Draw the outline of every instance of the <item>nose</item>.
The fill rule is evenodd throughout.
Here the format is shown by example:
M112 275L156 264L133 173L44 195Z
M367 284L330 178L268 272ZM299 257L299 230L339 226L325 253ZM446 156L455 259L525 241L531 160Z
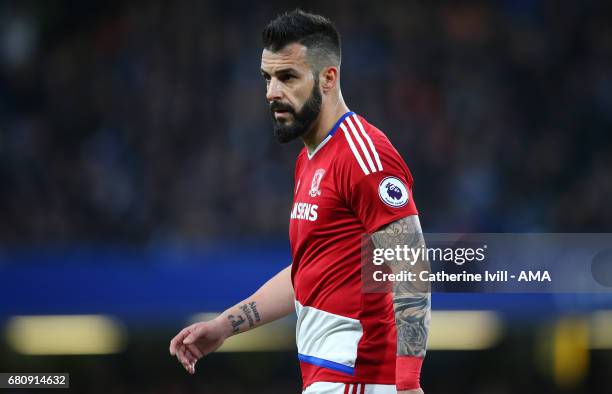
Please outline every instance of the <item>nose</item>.
M282 97L282 92L279 85L278 81L276 78L272 78L269 82L267 88L266 94L266 98L269 102L273 101L277 101L281 99Z

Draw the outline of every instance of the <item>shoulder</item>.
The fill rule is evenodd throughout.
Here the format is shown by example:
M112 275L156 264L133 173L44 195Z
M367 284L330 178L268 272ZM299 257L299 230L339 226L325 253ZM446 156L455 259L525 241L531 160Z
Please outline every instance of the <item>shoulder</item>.
M307 149L306 147L302 147L299 152L296 159L296 163L300 163L301 162L305 159L307 158Z
M301 162L307 155L307 149L304 147L302 147L299 152L296 159L296 162Z
M307 156L307 151L305 147L303 148L302 148L296 158L295 167L295 169L296 175L300 168L301 168L302 164Z
M379 129L370 123L363 117L356 114L352 114L343 121L338 129L340 143L337 158L345 169L349 169L365 176L379 172L383 172L389 167L396 167L400 162L403 163L403 159L383 132Z

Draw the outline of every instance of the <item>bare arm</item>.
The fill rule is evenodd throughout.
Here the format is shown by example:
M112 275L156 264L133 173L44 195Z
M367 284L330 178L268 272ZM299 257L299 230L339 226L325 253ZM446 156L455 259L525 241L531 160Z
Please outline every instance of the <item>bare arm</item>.
M393 294L396 328L397 326L397 356L408 356L421 358L425 357L430 318L431 301L428 283L404 281L406 282L396 282L393 289ZM376 248L396 248L396 246L412 248L423 248L425 244L418 216L414 215L406 217L389 224L373 234L372 239ZM412 265L405 261L396 261L388 262L393 272L407 271L417 273L425 270L430 271L429 262L425 259L421 258ZM404 392L421 392L417 390Z
M253 295L223 312L215 320L224 326L228 337L260 326L286 316L295 310L294 299L294 292L291 280L291 266L288 266L277 274L256 291Z
M220 314L214 320L196 323L183 329L170 342L170 354L176 357L186 370L191 374L195 373L195 364L201 358L217 350L228 337L257 327L285 316L294 311L294 294L291 279L291 266L288 266L268 281L251 296Z

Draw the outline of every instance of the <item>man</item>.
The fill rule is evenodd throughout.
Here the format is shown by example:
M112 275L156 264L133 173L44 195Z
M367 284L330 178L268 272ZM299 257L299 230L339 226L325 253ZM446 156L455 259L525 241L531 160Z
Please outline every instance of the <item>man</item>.
M340 37L333 24L323 17L297 10L274 19L264 28L261 72L267 84L266 97L270 105L275 136L282 144L300 137L305 146L296 160L294 202L290 216L290 235L293 263L271 279L249 298L222 313L212 321L197 323L182 330L170 343L170 353L176 356L188 372L194 373L197 360L217 349L228 337L264 324L297 311L297 341L304 393L357 394L422 393L419 383L421 363L425 354L430 312L430 297L426 290L404 283L394 287L393 294L361 292L361 238L367 232L376 247L393 248L397 246L420 247L424 245L416 209L411 195L412 177L404 162L383 133L349 110L343 99L340 88Z

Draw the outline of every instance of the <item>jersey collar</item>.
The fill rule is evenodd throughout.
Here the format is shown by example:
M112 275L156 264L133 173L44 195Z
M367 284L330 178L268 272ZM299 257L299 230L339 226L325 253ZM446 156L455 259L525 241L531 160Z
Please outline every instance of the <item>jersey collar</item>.
M307 155L309 159L312 159L317 152L329 141L336 132L338 129L341 123L349 116L354 115L354 111L349 111L342 115L330 130L327 135L319 144L313 151L314 152L310 153L307 151Z

